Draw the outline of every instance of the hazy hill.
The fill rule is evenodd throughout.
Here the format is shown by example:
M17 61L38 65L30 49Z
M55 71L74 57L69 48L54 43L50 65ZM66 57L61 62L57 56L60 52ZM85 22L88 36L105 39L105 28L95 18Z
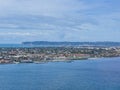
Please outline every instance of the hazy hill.
M60 45L58 46L69 45L71 46L76 45L80 45L85 46L83 45L87 46L86 45L90 46L88 45L93 46L120 46L120 42L57 42L43 41L34 41L32 42L24 42L21 44L28 45Z

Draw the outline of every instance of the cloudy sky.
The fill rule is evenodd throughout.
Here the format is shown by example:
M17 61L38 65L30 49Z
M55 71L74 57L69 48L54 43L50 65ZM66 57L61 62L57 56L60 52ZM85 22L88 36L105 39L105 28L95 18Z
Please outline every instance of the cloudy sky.
M0 43L20 43L24 41L76 41L120 41L120 0L0 0Z

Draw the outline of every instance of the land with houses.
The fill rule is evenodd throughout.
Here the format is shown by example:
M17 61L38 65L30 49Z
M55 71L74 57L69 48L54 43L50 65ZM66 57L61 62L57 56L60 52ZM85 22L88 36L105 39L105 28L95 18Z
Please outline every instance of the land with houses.
M94 58L109 57L119 57L120 55L120 47L104 47L88 46L80 46L76 47L71 46L67 47L35 47L27 48L29 47L23 48L24 47L14 48L0 48L0 62L1 64L14 63L38 63L42 62L57 61L62 61L83 60L90 58Z

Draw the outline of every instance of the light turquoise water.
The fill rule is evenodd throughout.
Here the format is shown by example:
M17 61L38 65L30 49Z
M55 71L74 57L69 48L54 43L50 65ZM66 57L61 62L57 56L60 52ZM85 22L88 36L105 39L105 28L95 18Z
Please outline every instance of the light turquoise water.
M16 64L0 65L0 90L120 90L120 58L109 58L105 59L101 58L103 59L92 60L80 61L75 61L70 63L62 62L58 62L42 64Z

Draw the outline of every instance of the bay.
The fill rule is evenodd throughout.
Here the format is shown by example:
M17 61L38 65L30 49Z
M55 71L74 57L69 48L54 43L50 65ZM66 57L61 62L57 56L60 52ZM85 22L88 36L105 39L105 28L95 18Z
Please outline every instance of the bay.
M81 60L83 61L77 60L70 63L64 62L52 62L41 64L12 64L0 65L0 90L120 90L120 57L116 58L102 58L91 60Z

